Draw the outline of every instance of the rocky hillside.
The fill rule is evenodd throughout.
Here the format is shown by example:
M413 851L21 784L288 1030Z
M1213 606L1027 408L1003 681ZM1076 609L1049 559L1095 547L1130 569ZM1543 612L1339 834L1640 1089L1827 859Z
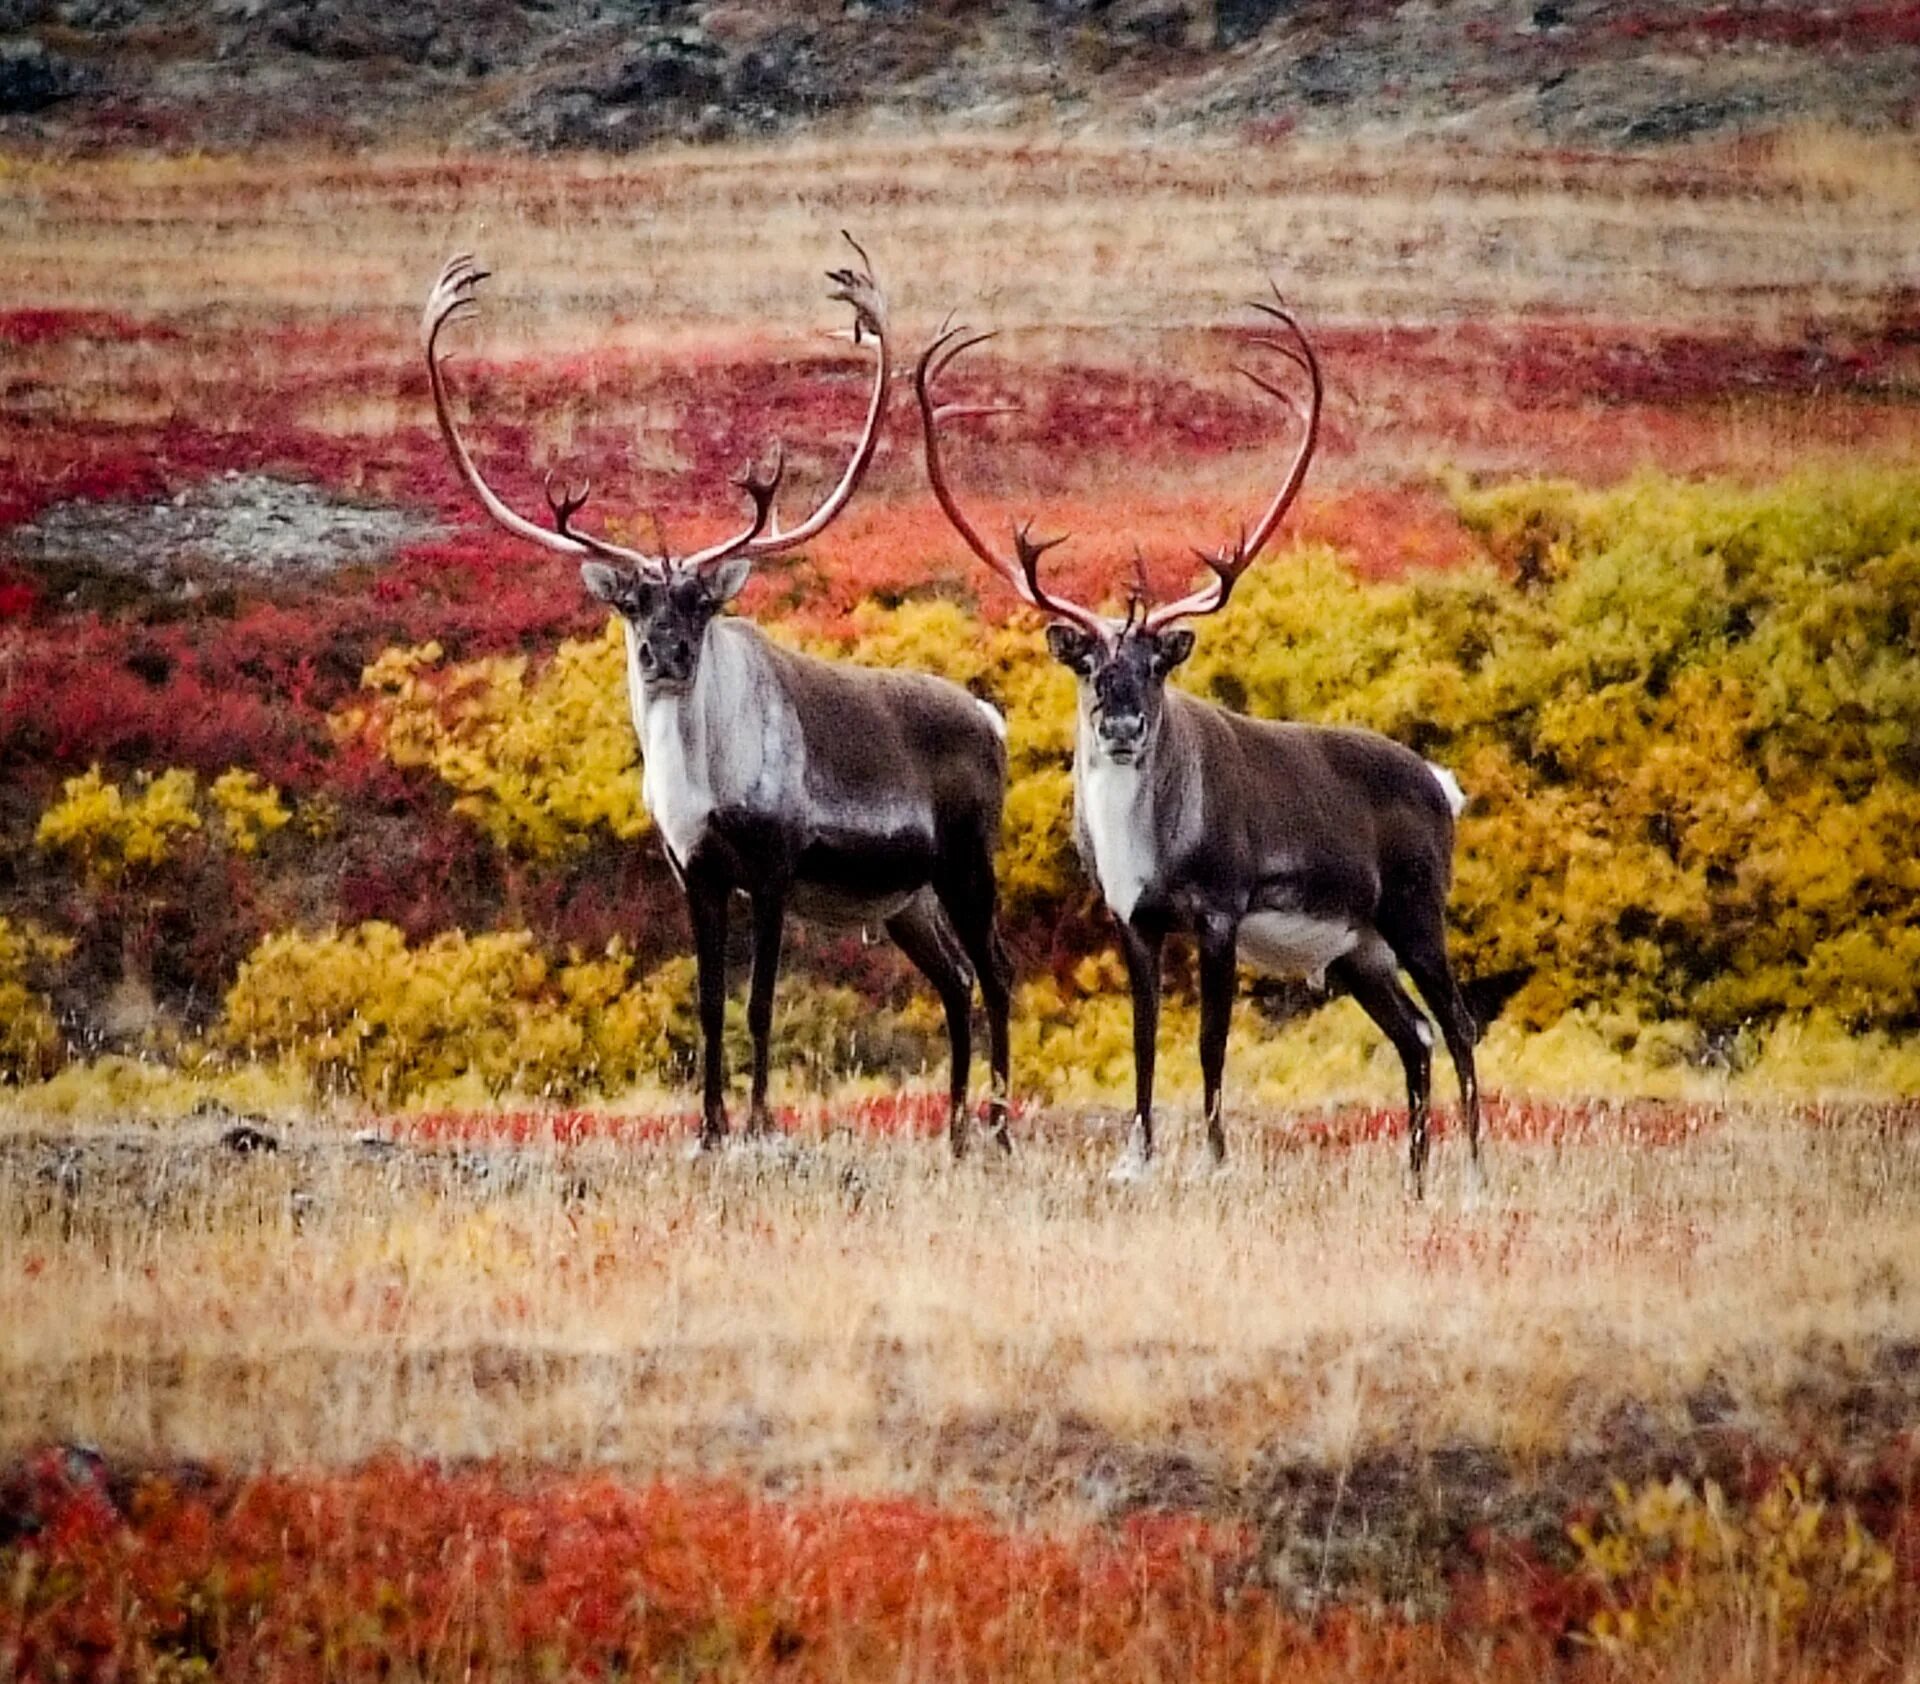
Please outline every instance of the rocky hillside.
M670 141L1020 123L1201 132L1409 132L1583 147L1645 145L1808 122L1905 128L1920 123L1920 4L1872 0L1817 9L1775 0L1643 0L1636 6L1566 0L1025 0L1003 7L944 0L407 0L0 0L0 142L222 148L267 143L404 144L624 151Z

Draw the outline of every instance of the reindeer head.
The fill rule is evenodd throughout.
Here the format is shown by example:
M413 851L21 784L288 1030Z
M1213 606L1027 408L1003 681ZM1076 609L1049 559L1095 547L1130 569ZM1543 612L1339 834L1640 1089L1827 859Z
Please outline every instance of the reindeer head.
M581 563L581 578L590 594L620 615L625 622L642 684L655 695L682 692L693 688L708 626L746 585L755 559L742 538L711 561L694 556L676 561L662 558L659 566L623 566L598 560ZM755 516L750 535L767 525L783 469L778 454L771 469L762 476L748 471L735 481L754 499ZM557 527L564 532L580 499L564 498L554 504Z
M838 484L809 518L791 530L780 530L774 507L784 471L784 454L776 447L770 467L757 471L750 466L734 481L753 502L752 520L744 530L706 549L681 557L641 552L578 529L571 523L590 495L590 485L557 491L549 475L545 491L553 524L551 531L513 512L482 479L453 417L438 340L446 323L477 311L477 286L487 276L468 255L456 256L445 266L428 298L421 326L436 414L457 470L487 513L504 529L547 550L580 559L582 580L589 593L619 614L626 623L643 685L664 692L691 688L709 624L744 588L756 559L796 549L823 531L847 503L870 463L878 441L889 369L886 303L864 251L847 235L862 268L829 271L833 298L852 306L854 344L871 335L877 351L874 385L862 434Z
M652 692L665 693L689 690L697 676L698 659L709 623L743 586L751 566L749 557L733 557L710 575L689 574L662 579L593 562L582 564L582 577L590 593L626 620L642 680Z
M1127 625L1110 638L1101 638L1074 624L1057 621L1047 627L1046 638L1049 652L1079 678L1080 711L1103 758L1124 765L1143 758L1159 729L1167 676L1190 656L1196 640L1193 631L1184 627L1158 632Z
M1136 586L1124 620L1114 621L1040 586L1039 559L1065 537L1034 539L1030 522L1015 529L1011 558L995 550L972 524L950 491L940 452L938 428L942 421L1009 412L1006 404L936 404L931 388L957 356L993 336L947 327L920 357L915 375L930 482L943 511L973 552L1030 604L1053 617L1046 634L1050 652L1079 678L1080 709L1101 755L1122 764L1138 761L1150 749L1163 714L1166 677L1192 653L1196 634L1175 622L1218 611L1227 601L1236 582L1268 544L1298 493L1315 446L1323 398L1322 374L1312 344L1276 290L1274 303L1257 302L1253 307L1279 323L1289 337L1256 336L1253 343L1276 352L1308 376L1311 396L1304 407L1274 382L1244 367L1239 372L1286 407L1300 423L1302 438L1281 487L1255 525L1212 552L1195 551L1214 575L1205 585L1171 603L1148 606L1143 581Z

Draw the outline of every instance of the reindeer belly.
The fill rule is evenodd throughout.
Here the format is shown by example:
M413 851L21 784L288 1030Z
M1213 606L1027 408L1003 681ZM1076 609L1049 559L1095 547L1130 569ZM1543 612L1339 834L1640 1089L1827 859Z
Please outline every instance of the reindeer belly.
M1239 925L1238 948L1241 959L1257 970L1273 976L1305 978L1318 984L1329 964L1356 948L1360 938L1351 925L1317 918L1297 911L1265 911L1248 914Z
M897 915L913 900L917 891L897 892L877 896L844 889L813 884L797 884L791 894L789 904L794 911L812 920L826 924L856 927L880 925Z
M865 826L854 823L850 814L824 814L797 858L790 904L801 914L824 922L870 926L882 923L899 913L928 883L938 861L930 827L917 821L917 814L904 807L898 813L869 813Z

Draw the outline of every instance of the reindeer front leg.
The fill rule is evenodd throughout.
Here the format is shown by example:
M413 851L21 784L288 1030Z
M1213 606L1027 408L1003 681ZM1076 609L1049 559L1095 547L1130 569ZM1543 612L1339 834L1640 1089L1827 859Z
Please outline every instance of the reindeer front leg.
M1223 919L1202 923L1199 933L1199 975L1201 1010L1200 1050L1208 1144L1215 1164L1225 1161L1226 1146L1222 1116L1223 1073L1228 1035L1237 986L1237 929L1231 921Z
M769 1133L774 1125L767 1103L771 1030L775 985L780 959L784 924L785 884L764 884L754 892L752 903L753 931L753 963L747 1019L753 1047L753 1070L747 1133L757 1136Z
M1127 1151L1112 1173L1114 1179L1131 1179L1144 1171L1154 1155L1152 1108L1161 982L1161 962L1164 934L1158 927L1145 930L1128 921L1120 922L1120 936L1132 993L1136 1094L1133 1128Z
M709 1150L724 1142L728 1127L724 1103L725 1077L724 1037L726 985L725 962L730 884L715 870L688 869L685 882L696 955L699 1015L703 1047L703 1099L699 1149Z

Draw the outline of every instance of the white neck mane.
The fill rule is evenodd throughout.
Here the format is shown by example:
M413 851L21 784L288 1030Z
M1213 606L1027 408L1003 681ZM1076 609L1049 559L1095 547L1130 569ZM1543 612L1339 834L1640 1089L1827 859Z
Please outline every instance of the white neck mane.
M1159 877L1164 859L1184 852L1195 815L1192 801L1168 798L1161 772L1163 755L1181 752L1167 741L1171 721L1163 714L1152 743L1138 761L1120 765L1102 752L1084 695L1079 708L1074 773L1077 816L1103 896L1118 918L1128 919L1148 886ZM1183 780L1176 780L1175 790L1183 788Z
M650 695L639 668L637 637L631 624L625 625L630 706L643 757L642 797L676 864L683 864L697 847L715 810L739 808L772 814L791 813L805 801L806 757L798 719L769 666L759 637L744 623L721 619L708 625L692 690L682 695Z

